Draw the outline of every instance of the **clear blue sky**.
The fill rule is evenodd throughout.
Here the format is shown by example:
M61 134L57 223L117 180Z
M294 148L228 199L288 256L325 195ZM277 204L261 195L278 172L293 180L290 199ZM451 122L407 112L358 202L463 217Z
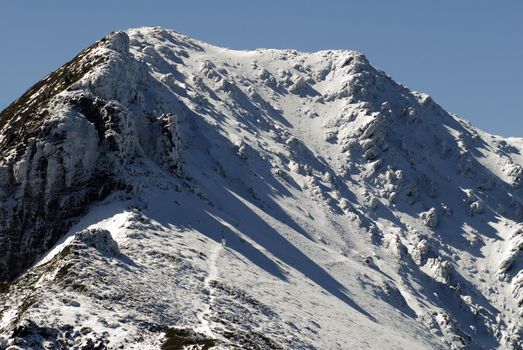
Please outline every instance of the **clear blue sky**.
M316 1L298 0L260 1L238 0L196 0L174 1L95 0L85 1L57 0L0 0L0 109L4 108L34 83L75 56L82 49L111 31L140 26L160 26L172 29L219 46L240 49L250 49L259 47L292 48L307 51L332 48L357 50L365 53L373 65L385 71L395 79L412 89L428 93L447 110L461 115L483 130L502 135L523 137L523 0L380 0L329 0Z

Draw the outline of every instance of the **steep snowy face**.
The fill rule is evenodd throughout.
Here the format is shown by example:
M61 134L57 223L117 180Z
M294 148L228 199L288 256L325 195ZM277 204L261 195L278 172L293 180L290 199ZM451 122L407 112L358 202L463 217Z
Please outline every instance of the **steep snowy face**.
M11 344L27 348L79 347L142 348L180 344L221 348L292 349L397 348L521 348L523 344L523 204L523 141L490 136L445 111L428 96L408 90L371 65L362 54L351 51L300 52L289 50L234 51L213 46L158 27L112 33L39 83L0 114L0 282L0 334L0 347Z

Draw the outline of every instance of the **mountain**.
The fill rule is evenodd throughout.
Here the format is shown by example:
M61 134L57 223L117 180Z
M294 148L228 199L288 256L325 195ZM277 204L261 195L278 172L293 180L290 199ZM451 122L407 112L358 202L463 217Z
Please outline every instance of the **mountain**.
M287 50L236 51L217 47L162 28L141 28L112 33L42 80L0 114L0 348L26 349L521 349L523 345L523 139L505 139L480 131L462 119L445 111L427 95L411 91L374 67L358 52L333 50L310 53Z

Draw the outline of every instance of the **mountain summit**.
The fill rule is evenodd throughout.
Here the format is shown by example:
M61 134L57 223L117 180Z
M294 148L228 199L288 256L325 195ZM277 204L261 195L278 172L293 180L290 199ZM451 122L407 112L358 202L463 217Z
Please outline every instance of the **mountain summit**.
M237 51L216 47L162 28L141 28L112 33L31 88L0 114L0 349L519 349L523 348L523 139L504 139L481 131L457 116L449 114L425 94L411 91L372 66L359 52L331 50L311 53L268 49Z

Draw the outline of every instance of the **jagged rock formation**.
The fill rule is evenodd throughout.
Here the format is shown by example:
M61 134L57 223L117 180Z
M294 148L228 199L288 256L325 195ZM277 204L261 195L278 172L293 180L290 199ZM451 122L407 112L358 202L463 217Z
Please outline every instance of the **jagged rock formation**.
M139 119L131 117L118 101L138 98L134 96L120 96L129 93L123 86L135 86L132 77L115 76L115 72L124 72L128 68L132 68L133 61L128 57L129 39L124 33L116 33L87 49L74 60L39 83L1 114L0 125L4 125L1 146L3 160L0 166L2 177L0 197L3 201L1 212L0 250L7 252L0 259L0 279L5 281L13 278L35 261L38 256L52 247L61 236L66 233L73 220L85 212L88 205L104 198L110 193L131 186L118 178L129 164L137 165L144 157L170 169L176 169L178 162L176 156L178 139L176 118L169 113L153 119L143 116Z
M504 139L481 132L463 120L446 112L427 95L410 91L370 65L362 54L351 51L298 52L291 50L233 51L212 46L174 32L157 28L141 28L110 34L45 79L0 114L0 294L0 347L101 349L199 346L214 348L292 349L394 348L517 349L523 345L523 275L521 222L523 218L523 140Z

